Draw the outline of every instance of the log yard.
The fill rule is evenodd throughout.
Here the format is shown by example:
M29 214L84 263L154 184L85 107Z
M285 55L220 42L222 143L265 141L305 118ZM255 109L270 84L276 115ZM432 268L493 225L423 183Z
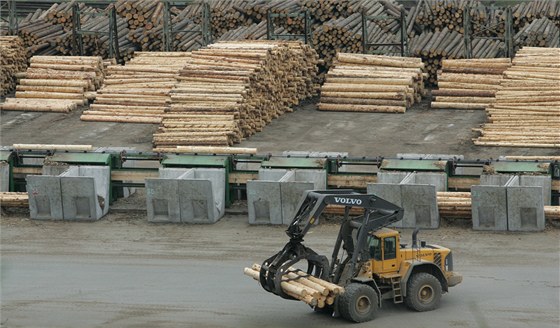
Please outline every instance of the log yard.
M0 327L183 327L192 328L266 327L553 328L560 327L560 0L1 0L0 5Z

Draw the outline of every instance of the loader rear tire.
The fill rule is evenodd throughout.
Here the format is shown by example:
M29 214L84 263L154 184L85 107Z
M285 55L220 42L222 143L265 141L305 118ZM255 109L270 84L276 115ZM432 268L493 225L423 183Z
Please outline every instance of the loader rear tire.
M364 322L372 320L378 308L378 297L373 288L367 285L359 283L351 283L345 287L344 293L339 296L339 301L338 306L341 316L346 319L356 322Z
M434 310L439 306L442 294L442 287L440 281L434 276L428 273L420 272L421 273L414 274L409 281L407 288L407 295L405 299L406 305L411 309L421 312Z

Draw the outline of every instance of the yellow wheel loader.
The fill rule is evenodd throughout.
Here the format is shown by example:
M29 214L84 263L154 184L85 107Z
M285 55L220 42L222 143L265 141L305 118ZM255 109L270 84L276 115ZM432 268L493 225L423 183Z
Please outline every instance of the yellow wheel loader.
M402 219L403 209L372 194L362 194L347 190L331 190L327 191L305 191L298 210L293 220L286 230L290 240L282 250L262 263L258 276L259 284L266 290L287 299L296 299L293 293L286 292L282 287L286 280L296 270L299 276L308 276L316 281L332 283L344 288L344 292L337 295L331 305L325 305L320 309L315 305L315 310L327 311L333 314L355 322L365 322L373 319L377 310L382 306L383 300L390 300L395 303L404 303L410 308L417 311L429 311L438 307L443 293L462 281L462 276L453 271L453 260L451 250L441 246L417 242L417 230L414 231L412 245L408 246L401 243L399 232L386 227ZM304 237L312 226L318 223L319 216L329 204L345 206L345 213L330 259L317 253L303 244ZM351 207L364 208L364 214L358 217L349 216ZM299 261L307 261L307 269L303 272L293 268Z

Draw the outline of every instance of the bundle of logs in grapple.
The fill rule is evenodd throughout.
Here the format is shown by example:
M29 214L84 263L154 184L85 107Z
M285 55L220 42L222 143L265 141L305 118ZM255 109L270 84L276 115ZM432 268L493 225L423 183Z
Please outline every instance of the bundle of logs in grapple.
M171 92L171 104L165 115L160 127L154 135L153 142L158 151L181 145L207 145L226 146L238 142L260 130L274 118L292 110L291 108L302 100L315 95L318 87L315 83L316 73L317 55L310 47L299 42L279 41L240 41L238 42L219 42L192 53L180 74L177 85Z
M15 74L24 71L27 65L26 50L20 37L14 36L0 36L0 97L5 95L14 90L16 83Z
M87 102L88 95L86 91L95 91L100 85L103 79L103 65L101 57L57 56L33 56L30 61L30 67L24 72L18 74L21 78L16 88L16 98L7 98L5 103L0 104L0 110L46 111L51 112L68 112Z
M479 129L473 129L482 135L473 140L476 145L489 146L542 147L551 148L560 148L560 48L533 48L527 47L521 49L516 55L512 62L512 66L504 72L505 77L500 84L500 88L497 92L495 101L487 108L488 122Z
M376 112L404 113L411 105L420 100L424 93L423 72L424 65L420 58L381 56L339 53L334 66L327 74L326 81L321 90L321 97L318 110L337 111Z
M308 274L301 270L290 267L282 277L281 287L285 294L302 301L312 306L323 308L327 305L333 305L336 297L344 292L344 288L335 284ZM244 268L244 274L258 281L260 280L260 273L261 265L254 263L251 268L248 267Z
M134 57L124 66L114 65L108 67L103 87L98 92L94 103L90 105L89 109L82 114L81 120L88 121L123 122L128 123L161 123L164 111L170 100L170 92L176 83L176 77L190 57L190 53L176 52L137 52Z
M438 73L438 90L432 90L433 99L431 104L431 108L459 109L484 109L494 102L496 93L500 88L500 83L503 76L503 72L511 66L511 60L508 58L498 58L494 59L479 59L443 60L442 68Z

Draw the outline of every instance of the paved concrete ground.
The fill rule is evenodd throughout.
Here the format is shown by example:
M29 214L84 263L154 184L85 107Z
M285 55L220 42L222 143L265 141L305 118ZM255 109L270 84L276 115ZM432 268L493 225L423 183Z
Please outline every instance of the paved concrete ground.
M25 214L4 216L0 222L1 234L1 323L3 327L314 327L322 326L387 327L559 327L559 230L550 229L541 233L512 234L475 232L459 223L452 223L441 229L421 232L420 239L448 246L454 251L455 269L464 275L464 283L454 288L442 298L442 307L434 312L422 313L411 312L403 306L386 302L374 322L357 325L312 312L304 303L285 300L264 291L256 282L242 274L243 267L262 260L280 249L287 240L282 227L248 226L246 216L229 216L214 225L162 225L147 223L144 215L113 214L96 223L41 222L26 220ZM307 244L323 254L331 248L339 226L324 222L311 232L306 240ZM404 242L410 242L410 231L403 231Z
M471 140L474 134L470 129L478 126L486 120L484 111L464 110L428 110L426 101L403 114L324 112L315 110L315 104L311 103L301 106L295 112L286 114L275 120L261 132L256 134L240 144L241 147L257 147L260 153L280 153L286 150L349 152L352 156L392 156L403 152L461 154L469 158L487 158L510 154L529 155L539 155L560 154L560 150L501 147L475 147ZM151 150L152 133L158 125L87 122L79 121L80 111L67 114L42 113L0 112L0 144L9 145L16 143L92 144L96 146L121 146L134 147L142 151Z

